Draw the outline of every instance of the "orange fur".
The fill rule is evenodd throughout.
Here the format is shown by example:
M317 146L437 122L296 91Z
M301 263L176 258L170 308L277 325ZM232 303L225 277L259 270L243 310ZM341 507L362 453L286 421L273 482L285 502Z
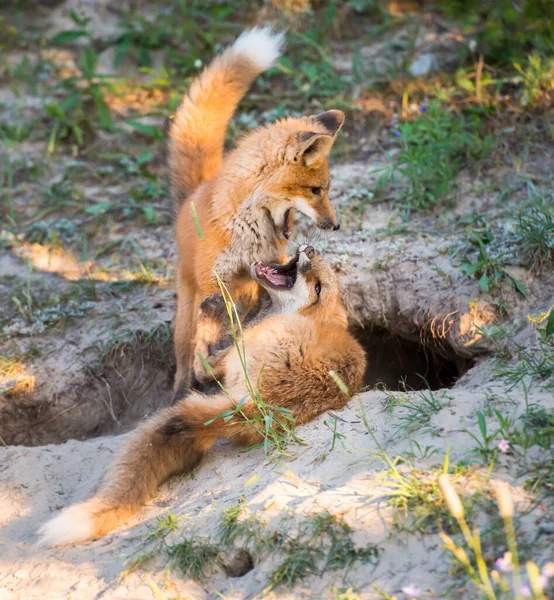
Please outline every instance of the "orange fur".
M214 272L224 281L235 300L242 298L244 304L255 304L260 289L248 276L248 265L253 261L278 262L285 252L292 230L294 210L299 210L312 219L319 228L330 230L339 228L337 217L329 199L330 179L327 156L344 121L344 114L336 109L312 117L289 118L252 132L241 139L236 148L223 158L223 143L227 125L238 103L258 74L270 66L279 55L281 41L269 30L254 30L260 50L273 49L260 60L251 45L240 42L253 34L248 31L232 46L215 59L192 85L176 114L170 129L169 160L175 201L178 207L176 234L179 257L177 267L177 306L174 335L177 364L176 388L188 384L192 349L195 345L196 317L201 300L209 294L219 291ZM199 240L191 212L190 202L194 202L204 237Z
M96 495L92 499L68 508L43 528L44 542L50 545L82 541L100 536L121 524L154 494L161 483L177 472L188 471L196 465L219 437L227 438L244 445L253 445L262 440L261 433L244 419L244 415L251 420L258 409L248 393L241 358L233 345L221 358L218 365L228 394L221 392L209 397L193 391L174 406L160 411L140 427L123 445L105 477ZM299 251L298 274L293 288L285 291L268 290L274 302L281 303L278 310L244 332L247 371L250 382L259 382L258 388L266 404L290 410L297 425L302 425L327 410L341 408L348 400L330 376L329 371L335 371L352 393L359 391L365 369L365 357L363 349L347 330L345 309L341 303L337 277L330 267L313 254L313 249L305 247ZM236 414L228 421L217 417L225 411L233 410L243 397L242 415ZM74 520L86 525L76 535L71 527Z

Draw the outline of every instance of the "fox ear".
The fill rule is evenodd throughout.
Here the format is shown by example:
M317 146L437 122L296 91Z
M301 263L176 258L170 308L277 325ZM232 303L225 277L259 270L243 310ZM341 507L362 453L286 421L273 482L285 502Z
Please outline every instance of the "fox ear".
M346 117L342 111L334 109L312 116L310 120L317 122L325 128L330 135L335 136L341 128Z
M306 166L310 166L323 159L329 154L334 142L334 137L326 134L319 134L311 132L304 132L299 135L299 147L297 147L293 160L295 162L302 160Z

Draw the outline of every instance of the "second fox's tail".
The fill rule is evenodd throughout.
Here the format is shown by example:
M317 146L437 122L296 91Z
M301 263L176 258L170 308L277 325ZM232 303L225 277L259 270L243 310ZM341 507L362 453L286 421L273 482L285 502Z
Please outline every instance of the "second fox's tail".
M235 417L229 422L216 417L225 411L232 411L235 405L224 393L206 397L194 391L175 406L159 411L156 415L139 427L123 445L114 461L106 473L97 493L90 499L67 508L41 527L39 545L52 546L73 544L100 537L124 523L154 495L161 484L172 475L193 470L218 437L252 436L256 441L256 432ZM251 411L248 402L246 409Z
M273 32L270 27L247 30L233 44L214 60L193 83L174 116L169 133L169 163L174 198L177 208L196 187L216 174L221 165L225 135L228 124L238 104L258 75L272 66L281 54L285 36Z

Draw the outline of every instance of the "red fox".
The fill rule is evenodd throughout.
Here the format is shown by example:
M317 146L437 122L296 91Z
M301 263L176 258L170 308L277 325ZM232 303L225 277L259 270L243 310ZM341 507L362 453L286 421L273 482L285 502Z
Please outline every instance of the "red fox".
M268 291L272 304L271 313L243 333L249 382L258 382L258 390L268 404L289 410L297 425L302 425L327 410L342 408L348 399L329 374L331 370L336 373L353 394L360 389L366 362L363 349L347 330L347 313L341 302L337 274L308 246L302 246L291 261L285 265L254 263L250 268L251 276ZM234 345L218 354L213 367L228 391L206 396L194 390L175 405L161 410L139 427L124 443L106 474L95 496L88 500L67 508L40 529L41 544L50 546L76 543L99 537L121 525L155 494L160 484L172 475L193 469L220 436L243 445L254 445L263 439L259 431L246 421L245 417L251 420L257 408L248 391L240 355ZM199 323L204 324L219 318L227 319L223 297L214 295L202 302ZM233 411L244 397L240 415L236 413L229 421L217 417L225 411Z
M233 44L214 60L194 82L170 124L168 153L173 195L177 210L176 235L179 256L177 267L177 306L174 333L177 368L174 391L188 388L192 349L195 345L196 317L202 299L219 290L214 271L227 286L233 298L256 304L260 287L248 277L249 264L257 261L267 263L284 261L287 244L293 230L293 213L297 210L308 216L322 230L338 230L339 222L329 199L330 178L327 157L344 120L344 114L336 109L314 116L285 119L249 133L240 140L236 148L224 157L223 149L226 130L239 102L257 76L272 66L280 55L284 41L283 36L266 27L245 31ZM198 239L190 203L195 205L204 240Z

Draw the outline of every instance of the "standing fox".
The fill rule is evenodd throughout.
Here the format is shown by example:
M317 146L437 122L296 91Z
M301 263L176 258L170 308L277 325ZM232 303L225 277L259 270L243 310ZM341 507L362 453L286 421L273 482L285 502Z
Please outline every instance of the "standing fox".
M339 390L329 373L334 370L352 393L359 391L365 369L364 350L347 331L347 313L341 302L337 275L309 246L302 246L292 261L284 265L254 263L250 268L252 278L267 290L272 301L271 314L243 333L246 352L246 369L249 381L258 383L259 393L270 406L289 410L299 426L327 410L341 408L347 401L347 396ZM227 391L207 397L194 390L175 405L161 410L137 429L123 445L93 498L68 508L41 528L41 544L51 546L81 542L101 536L121 525L155 494L160 484L174 474L190 470L197 465L219 437L228 438L239 444L252 445L262 441L262 435L250 422L258 409L249 394L241 359L236 347L232 346L218 356L213 369L221 377ZM202 303L198 324L208 327L214 320L227 319L224 299L213 294ZM224 411L236 412L229 420L220 417Z
M320 229L337 230L340 226L329 198L330 179L327 156L344 121L344 114L336 109L312 117L288 118L251 132L240 140L237 147L223 159L223 148L226 129L239 102L257 76L274 65L283 47L284 38L267 27L245 31L231 46L215 59L194 82L175 115L169 130L169 162L173 194L177 209L176 234L179 258L177 268L177 307L174 332L177 367L175 391L188 388L192 354L196 335L196 318L202 299L219 290L215 272L225 284L234 300L241 300L243 306L255 305L260 287L248 277L251 262L284 262L287 242L292 232L294 210L298 210L312 219ZM205 239L200 241L196 232L190 203L194 203Z

